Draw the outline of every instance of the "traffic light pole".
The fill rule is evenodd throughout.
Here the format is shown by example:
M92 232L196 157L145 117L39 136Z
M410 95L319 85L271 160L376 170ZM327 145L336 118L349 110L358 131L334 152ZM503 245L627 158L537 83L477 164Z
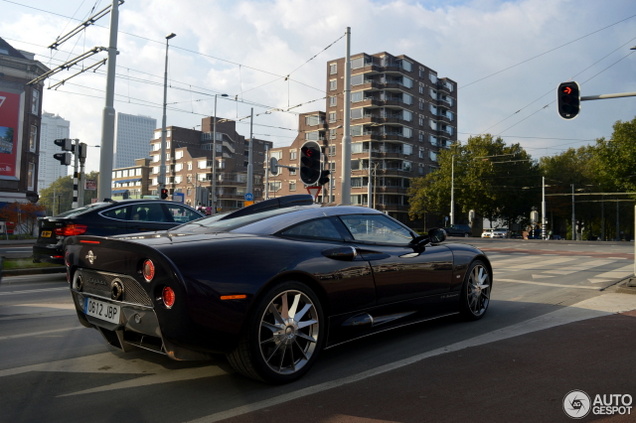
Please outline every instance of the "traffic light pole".
M583 96L579 99L582 101L595 100L603 99L616 98L629 97L636 96L636 92L627 92L625 93L621 93L605 94L590 96Z
M78 167L79 157L79 139L75 139L74 148L74 162L73 185L73 193L72 208L74 209L78 207L78 189L79 181L78 183L79 175Z

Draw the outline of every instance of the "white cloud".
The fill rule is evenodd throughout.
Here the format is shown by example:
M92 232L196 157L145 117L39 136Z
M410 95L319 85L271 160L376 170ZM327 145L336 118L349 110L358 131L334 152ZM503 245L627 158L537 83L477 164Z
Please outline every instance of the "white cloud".
M284 109L301 104L294 112L324 109L325 102L310 102L325 95L326 61L345 55L344 31L351 26L351 53L386 51L394 55L405 54L459 83L459 138L486 131L502 136L507 143L518 142L535 157L555 154L568 148L592 143L596 137L610 137L615 120L631 120L636 116L635 98L583 102L581 115L571 122L558 118L554 101L557 83L573 78L581 83L583 95L632 91L636 81L636 58L629 50L636 42L632 29L636 20L636 4L631 0L478 0L470 1L408 0L229 0L201 1L140 0L121 4L117 56L116 111L152 116L161 122L165 36L172 31L178 36L170 41L169 59L168 124L194 128L202 118L213 114L213 94L227 93L241 102L218 98L219 116L237 119L249 115L252 106L256 115L254 135L285 145L294 139L297 115L278 112L265 113L271 108ZM34 52L42 63L53 66L95 46L108 46L108 16L51 54L46 47L59 35L80 23L66 17L90 15L89 6L72 0L21 2L2 2L3 13L0 19L0 35L17 48ZM100 144L105 82L105 67L96 73L88 73L71 80L56 90L45 91L44 108L71 121L71 135L91 145ZM237 129L248 137L249 122L244 119ZM89 169L98 169L99 163L95 156L86 164ZM51 79L54 83L75 72L66 71ZM102 1L95 11L111 3ZM88 152L96 156L98 148Z

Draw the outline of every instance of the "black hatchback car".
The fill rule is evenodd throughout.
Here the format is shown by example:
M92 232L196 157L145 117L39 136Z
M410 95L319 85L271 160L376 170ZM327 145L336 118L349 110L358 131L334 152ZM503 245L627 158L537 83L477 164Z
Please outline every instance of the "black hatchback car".
M63 242L66 237L80 235L90 235L105 236L162 230L166 230L178 225L203 217L202 213L184 204L175 202L151 199L141 199L95 203L70 210L59 215L44 217L39 220L39 235L36 243L33 247L33 262L46 262L63 264L64 253Z

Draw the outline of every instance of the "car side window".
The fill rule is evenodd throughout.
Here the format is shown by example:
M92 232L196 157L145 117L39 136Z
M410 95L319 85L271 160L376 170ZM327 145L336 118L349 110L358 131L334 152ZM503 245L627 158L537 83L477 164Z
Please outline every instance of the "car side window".
M413 238L410 231L397 222L383 215L347 215L340 218L351 234L354 240L363 242L384 243L402 245L408 244Z
M124 220L128 220L131 211L131 207L121 207L117 208L105 211L102 214L103 216L115 219Z
M342 241L343 239L339 232L330 219L324 218L322 219L317 219L301 223L296 225L281 232L280 235L288 237L298 238L332 240Z
M147 205L148 213L147 221L158 222L171 222L173 221L171 217L167 216L163 209L163 205L158 203L151 203Z
M191 210L181 206L177 205L168 205L167 208L169 213L172 217L175 222L183 223L202 217Z

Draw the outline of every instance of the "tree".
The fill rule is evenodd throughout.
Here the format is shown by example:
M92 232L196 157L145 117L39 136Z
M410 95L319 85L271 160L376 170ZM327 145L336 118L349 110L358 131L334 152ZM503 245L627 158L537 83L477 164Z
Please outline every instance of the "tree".
M39 203L44 206L48 215L56 215L64 211L71 209L73 198L73 179L71 175L59 178L48 187L40 191L40 199ZM96 191L84 191L84 205L92 202L96 197ZM86 179L97 179L99 173L95 172L91 172L90 174L86 175Z
M422 178L418 178L413 181L409 190L411 196L409 213L411 218L421 217L428 213L447 214L450 209L451 183L454 189L455 214L467 215L470 210L474 210L476 214L492 219L503 219L511 223L524 214L529 215L529 202L519 193L531 181L540 181L540 175L538 167L518 144L507 146L501 138L495 138L489 134L469 138L465 145L454 144L450 149L440 152L438 158L439 168Z
M44 215L44 207L30 202L24 203L15 202L6 205L0 209L0 219L9 222L15 222L15 232L19 234L30 234L34 233L38 217Z
M636 192L636 117L632 121L628 122L617 121L613 127L612 139L608 140L604 138L597 139L595 150L595 170L597 177L597 182L600 187L607 191L628 192Z

